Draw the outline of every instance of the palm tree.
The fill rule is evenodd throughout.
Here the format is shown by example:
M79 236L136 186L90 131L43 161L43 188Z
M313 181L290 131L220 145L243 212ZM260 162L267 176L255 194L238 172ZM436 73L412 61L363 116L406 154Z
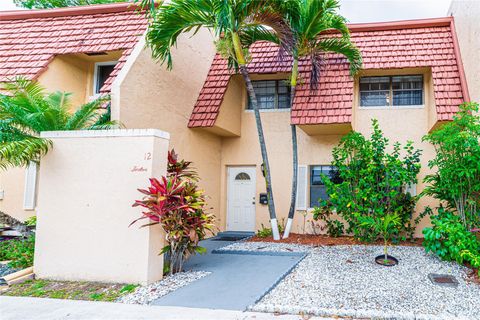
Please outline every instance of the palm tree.
M290 80L291 92L290 106L293 105L299 73L299 59L309 59L312 66L310 77L310 83L311 89L315 89L319 80L323 61L325 53L336 53L345 56L350 64L350 73L353 77L360 69L362 65L361 53L355 45L351 42L349 30L345 18L338 14L339 4L338 0L290 0L285 2L278 8L283 16L287 19L291 28L293 39L290 53L292 58L292 72ZM284 233L283 238L288 238L294 216L295 210L297 191L298 161L298 151L296 125L291 124L293 176L292 181L291 200L287 223ZM326 36L325 31L337 31L341 34L337 36L330 34Z
M273 234L275 241L280 238L279 234L272 188L270 169L261 119L256 95L247 69L248 59L248 49L255 41L264 40L278 42L287 50L288 44L287 39L291 39L291 35L285 34L290 30L280 14L272 8L280 1L269 0L174 0L155 9L153 0L142 0L141 5L146 8L151 8L149 14L151 21L147 34L147 41L153 52L153 57L162 62L166 62L168 69L172 68L171 48L176 45L178 36L183 33L191 32L195 33L201 28L211 29L217 37L216 45L218 50L228 61L229 67L234 69L242 75L254 112L263 165L263 172L265 178L269 212Z
M42 131L76 130L89 129L109 129L118 125L110 120L109 112L101 112L103 105L107 102L106 98L98 99L81 106L74 113L70 113L70 94L62 92L46 93L43 87L36 83L19 77L15 82L4 84L5 95L0 95L0 168L5 169L9 167L26 167L32 162L39 162L42 156L48 152L52 145L52 141L39 137Z

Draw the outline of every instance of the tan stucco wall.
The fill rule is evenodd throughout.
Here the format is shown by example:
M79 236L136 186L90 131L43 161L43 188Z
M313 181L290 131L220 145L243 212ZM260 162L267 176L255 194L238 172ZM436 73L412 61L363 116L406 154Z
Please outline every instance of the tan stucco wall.
M421 108L410 108L391 110L385 109L367 110L358 108L358 98L355 94L352 127L356 130L366 135L371 134L371 118L377 118L383 131L392 143L398 141L403 144L408 140L412 140L415 147L423 150L422 161L422 169L418 177L417 192L419 193L423 188L421 181L428 172L427 163L433 156L433 148L420 140L432 127L437 119L433 100L431 78L429 69L406 69L408 70L372 71L364 71L362 75L399 74L424 74L425 100L425 106ZM290 203L291 178L292 174L291 157L290 115L288 111L277 111L261 111L272 176L272 181L278 221L286 220ZM246 94L244 90L242 100L233 101L225 99L221 107L231 110L239 107L242 111L240 120L231 120L241 124L241 137L223 137L222 151L221 174L222 181L221 186L222 191L220 212L224 217L227 211L227 166L254 165L257 170L257 195L265 190L265 182L260 170L261 158L253 111L245 111ZM342 136L344 129L339 127L338 134L309 135L302 130L298 129L298 139L299 165L329 165L332 159L331 154L332 150L338 143ZM269 217L267 206L259 204L257 200L256 209L256 230L260 229L262 224L268 226ZM304 232L304 215L299 211L296 215L293 225L293 232ZM436 205L430 199L422 199L417 206L417 211L422 211L425 205ZM417 236L421 236L421 229L430 222L425 218L417 229ZM310 211L307 215L306 231L311 233L311 226L309 222L311 216Z
M175 149L180 157L193 162L193 166L198 170L201 178L200 186L205 189L208 197L208 203L221 224L223 218L219 215L220 197L220 176L221 138L211 133L187 128L189 116L204 82L214 56L215 50L210 33L206 31L201 31L192 38L182 36L177 47L173 52L173 70L169 71L163 66L152 60L150 50L144 48L144 43L139 44L114 84L112 91L112 117L120 122L128 128L155 128L169 132L171 136L170 147Z
M147 284L163 278L163 256L159 255L164 242L164 235L160 226L140 228L144 220L129 228L130 223L141 216L142 208L132 207L134 201L144 196L136 189L145 187L149 177L165 175L167 154L169 145L168 134L157 130L113 130L108 132L104 131L77 131L45 133L53 142L54 148L44 157L40 168L35 258L34 263L34 271L38 278L65 280L72 281L92 281Z
M89 101L93 95L93 87L94 67L96 62L116 61L121 57L122 51L114 51L101 55L89 56L85 54L76 54L56 56L49 64L46 70L41 74L37 80L48 92L63 91L71 93L71 102L72 112L76 110L79 106ZM18 219L23 220L36 214L36 210L23 210L23 202L25 183L25 170L21 168L16 168L0 171L0 191L4 190L4 199L0 201L0 210Z
M479 61L480 43L480 25L477 18L480 16L480 1L474 0L453 0L449 11L449 15L453 15L455 20L455 25L462 58L470 95L471 100L478 102L480 101L480 67Z

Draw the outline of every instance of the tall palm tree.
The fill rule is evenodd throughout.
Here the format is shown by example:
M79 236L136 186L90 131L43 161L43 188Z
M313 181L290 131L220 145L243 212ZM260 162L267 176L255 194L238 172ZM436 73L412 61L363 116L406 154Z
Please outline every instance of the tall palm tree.
M149 13L151 21L147 34L147 41L153 52L153 57L162 62L166 62L168 68L172 68L171 47L176 45L178 36L183 33L190 32L196 33L200 28L206 28L212 30L217 38L216 43L218 51L227 59L229 67L234 69L242 75L254 112L263 165L268 201L268 206L273 234L275 241L280 238L276 216L269 163L262 124L256 96L247 67L248 61L248 49L255 41L264 40L278 42L286 49L288 45L287 39L291 39L286 33L290 31L281 15L272 8L280 1L269 0L173 0L169 3L164 4L154 9L154 0L142 0L141 5L154 11Z
M321 75L322 61L326 53L333 53L340 54L346 57L350 64L350 73L353 77L360 69L362 65L362 59L361 54L357 47L351 42L349 30L345 18L338 13L339 5L338 0L287 0L278 8L288 21L292 31L293 39L290 52L292 59L292 71L290 80L291 94L290 102L292 109L299 75L299 59L309 59L311 64L310 85L312 90L316 88ZM291 200L287 223L284 233L283 238L288 238L294 217L297 193L298 159L298 151L296 125L291 124L293 175L292 181ZM337 31L340 35L325 34L330 31Z
M4 84L6 94L0 95L0 168L5 169L9 167L26 167L32 162L39 162L41 157L47 153L52 145L51 141L40 137L42 131L76 130L89 129L109 129L118 125L110 120L110 114L100 107L107 102L106 98L98 99L81 106L73 114L69 110L71 109L70 94L62 92L46 93L43 87L36 83L19 77L15 82Z

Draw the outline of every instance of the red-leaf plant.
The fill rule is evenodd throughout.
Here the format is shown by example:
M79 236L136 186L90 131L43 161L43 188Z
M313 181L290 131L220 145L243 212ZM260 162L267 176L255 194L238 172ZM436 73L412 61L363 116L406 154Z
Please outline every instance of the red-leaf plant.
M169 273L171 274L182 271L184 262L192 255L196 253L204 253L206 250L198 245L199 241L205 238L208 232L213 234L214 222L214 216L205 212L206 201L203 191L198 188L197 184L199 179L197 173L190 168L191 162L179 160L173 149L168 154L168 160L167 175L158 180L154 178L150 179L150 188L138 190L145 195L142 200L136 200L133 206L139 206L144 208L143 215L131 223L133 224L142 219L148 219L149 223L142 225L142 227L160 224L165 232L167 245L162 249L161 253L169 253L170 264Z

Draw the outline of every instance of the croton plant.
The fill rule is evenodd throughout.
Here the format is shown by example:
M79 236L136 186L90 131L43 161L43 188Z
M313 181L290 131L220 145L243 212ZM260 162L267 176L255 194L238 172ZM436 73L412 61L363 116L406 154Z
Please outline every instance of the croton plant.
M169 260L168 272L171 274L182 271L184 262L195 253L204 253L206 249L199 246L199 241L205 238L208 232L213 233L214 225L214 216L205 212L206 202L204 192L197 187L199 179L196 171L190 168L191 162L183 160L178 160L178 156L173 149L168 154L168 161L167 174L160 179L150 178L150 186L146 189L138 189L144 195L143 199L135 201L134 207L143 207L143 212L141 217L132 222L133 224L140 220L149 220L142 227L160 224L166 234L166 245L160 253L166 253Z

